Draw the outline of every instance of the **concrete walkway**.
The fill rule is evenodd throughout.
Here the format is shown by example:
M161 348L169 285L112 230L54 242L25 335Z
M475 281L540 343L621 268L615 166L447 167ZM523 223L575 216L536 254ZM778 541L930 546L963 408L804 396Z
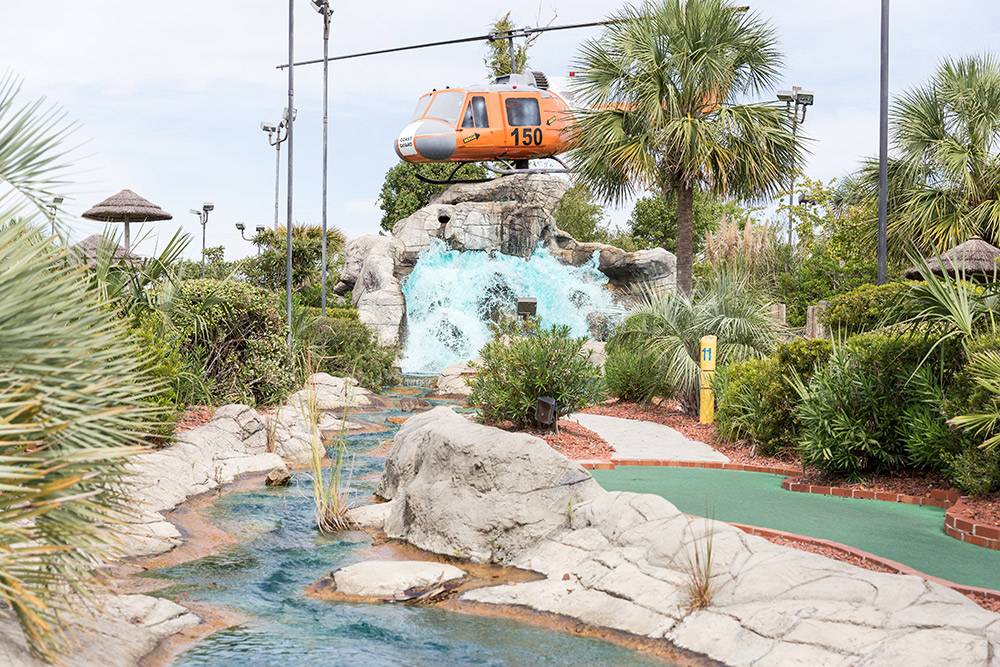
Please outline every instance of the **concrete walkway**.
M661 424L592 414L574 413L567 418L596 433L616 449L612 459L652 459L663 460L729 462L729 458L704 443L689 439L676 430Z

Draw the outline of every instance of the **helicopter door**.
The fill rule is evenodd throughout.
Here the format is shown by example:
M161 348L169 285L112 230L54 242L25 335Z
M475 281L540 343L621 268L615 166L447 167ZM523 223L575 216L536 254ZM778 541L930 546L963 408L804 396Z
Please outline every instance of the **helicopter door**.
M526 96L506 96L504 100L507 124L505 143L508 147L513 147L516 153L534 152L543 142L543 135L541 127L541 116L538 98Z
M467 154L478 154L484 151L488 153L494 152L489 147L495 144L496 129L490 129L489 116L486 98L482 95L471 95L468 99L461 127L462 133L462 142Z

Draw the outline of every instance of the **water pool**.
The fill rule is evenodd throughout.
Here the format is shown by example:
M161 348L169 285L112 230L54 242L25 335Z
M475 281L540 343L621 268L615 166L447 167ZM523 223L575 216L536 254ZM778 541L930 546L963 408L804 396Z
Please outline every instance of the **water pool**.
M209 635L181 654L173 664L260 666L322 664L353 665L495 665L516 666L555 665L665 665L663 661L604 640L582 637L507 619L470 616L427 606L395 604L374 605L321 601L305 596L305 587L335 569L370 556L371 538L364 532L350 531L334 536L321 536L314 527L308 473L302 472L285 488L260 488L223 494L203 512L208 519L239 538L238 542L209 557L148 572L151 576L176 582L155 594L163 597L189 599L236 609L251 619L244 624ZM349 448L356 452L353 489L360 496L368 496L374 488L371 473L382 470L383 458L362 455L391 434L392 427L384 421L400 411L391 411L363 416L366 420L386 425L386 431L352 437Z

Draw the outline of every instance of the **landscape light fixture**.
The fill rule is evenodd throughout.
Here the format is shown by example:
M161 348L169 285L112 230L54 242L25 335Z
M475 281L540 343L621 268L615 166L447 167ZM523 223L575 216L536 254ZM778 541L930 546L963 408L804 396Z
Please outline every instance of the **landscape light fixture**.
M235 227L242 233L245 229L245 224L241 222L237 222L236 224L235 222Z
M279 226L279 199L280 177L280 147L287 137L286 126L287 128L287 108L283 111L282 120L278 123L261 122L260 126L262 131L267 132L269 144L276 148L276 167L274 217L274 228L277 230ZM293 119L295 114L293 109Z
M797 125L805 120L807 107L814 104L814 93L810 91L804 91L801 87L793 86L791 90L777 90L777 99L786 103L786 109L792 111L793 147L797 136ZM793 231L792 208L794 203L795 174L793 170L790 176L790 184L788 206L788 244L792 244ZM801 120L799 116L799 109L801 105Z
M322 15L324 24L323 37L324 46L323 53L323 134L322 187L322 219L321 223L322 231L321 283L321 316L326 316L327 286L327 244L328 156L328 95L329 43L330 19L333 13L328 0L311 0L312 7Z
M209 214L210 211L214 210L214 204L210 202L205 202L201 210L195 209L190 209L190 213L199 216L199 221L202 227L203 231L202 264L202 273L201 278L205 277L206 238L206 227Z
M55 196L48 205L50 216L51 235L55 236L56 233L55 228L55 222L58 206L63 203L65 197L59 196Z

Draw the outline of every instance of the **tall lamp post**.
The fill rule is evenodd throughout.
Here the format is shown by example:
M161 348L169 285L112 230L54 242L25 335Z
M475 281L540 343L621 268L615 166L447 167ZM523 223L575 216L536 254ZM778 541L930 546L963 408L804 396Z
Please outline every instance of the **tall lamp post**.
M321 294L321 316L325 317L326 313L327 289L327 198L328 142L328 70L329 58L328 54L330 23L332 12L328 0L311 0L312 6L322 15L324 23L323 38L324 42L323 57L323 150L322 173L322 239Z
M274 227L276 231L279 227L279 198L280 176L280 146L287 138L287 127L289 115L287 107L283 112L282 120L277 124L263 122L260 124L261 130L268 134L268 140L270 145L276 148L276 165L274 219ZM290 117L294 118L295 114L294 108Z
M199 221L202 227L203 233L202 257L201 266L201 277L205 278L206 237L206 226L210 211L214 210L214 204L210 202L205 202L201 210L195 209L190 209L190 213L199 216Z
M805 120L807 107L814 103L814 95L812 91L805 91L794 85L791 90L781 90L777 91L778 100L786 102L786 108L792 112L793 118L793 145L797 135L797 125ZM788 223L788 243L792 244L793 232L792 207L794 203L795 171L790 174L790 181ZM801 121L799 117L799 106L802 106Z
M294 66L289 66L287 75L288 93L288 102L285 112L286 128L288 144L287 159L287 190L286 205L287 209L286 232L286 302L287 344L290 350L292 345L291 323L292 307L292 236L293 214L293 154L294 96ZM291 65L294 61L294 0L289 0L288 29L288 61Z
M253 242L253 237L249 238L246 237L244 232L246 228L245 223L241 222L236 222L235 226L240 233L242 238L246 241ZM255 229L257 234L259 234L265 230L265 225L257 225ZM257 254L260 255L260 247L258 244L257 249Z
M48 203L47 207L49 211L51 234L53 237L56 233L55 228L55 222L58 206L63 203L64 197L60 196L56 196Z

